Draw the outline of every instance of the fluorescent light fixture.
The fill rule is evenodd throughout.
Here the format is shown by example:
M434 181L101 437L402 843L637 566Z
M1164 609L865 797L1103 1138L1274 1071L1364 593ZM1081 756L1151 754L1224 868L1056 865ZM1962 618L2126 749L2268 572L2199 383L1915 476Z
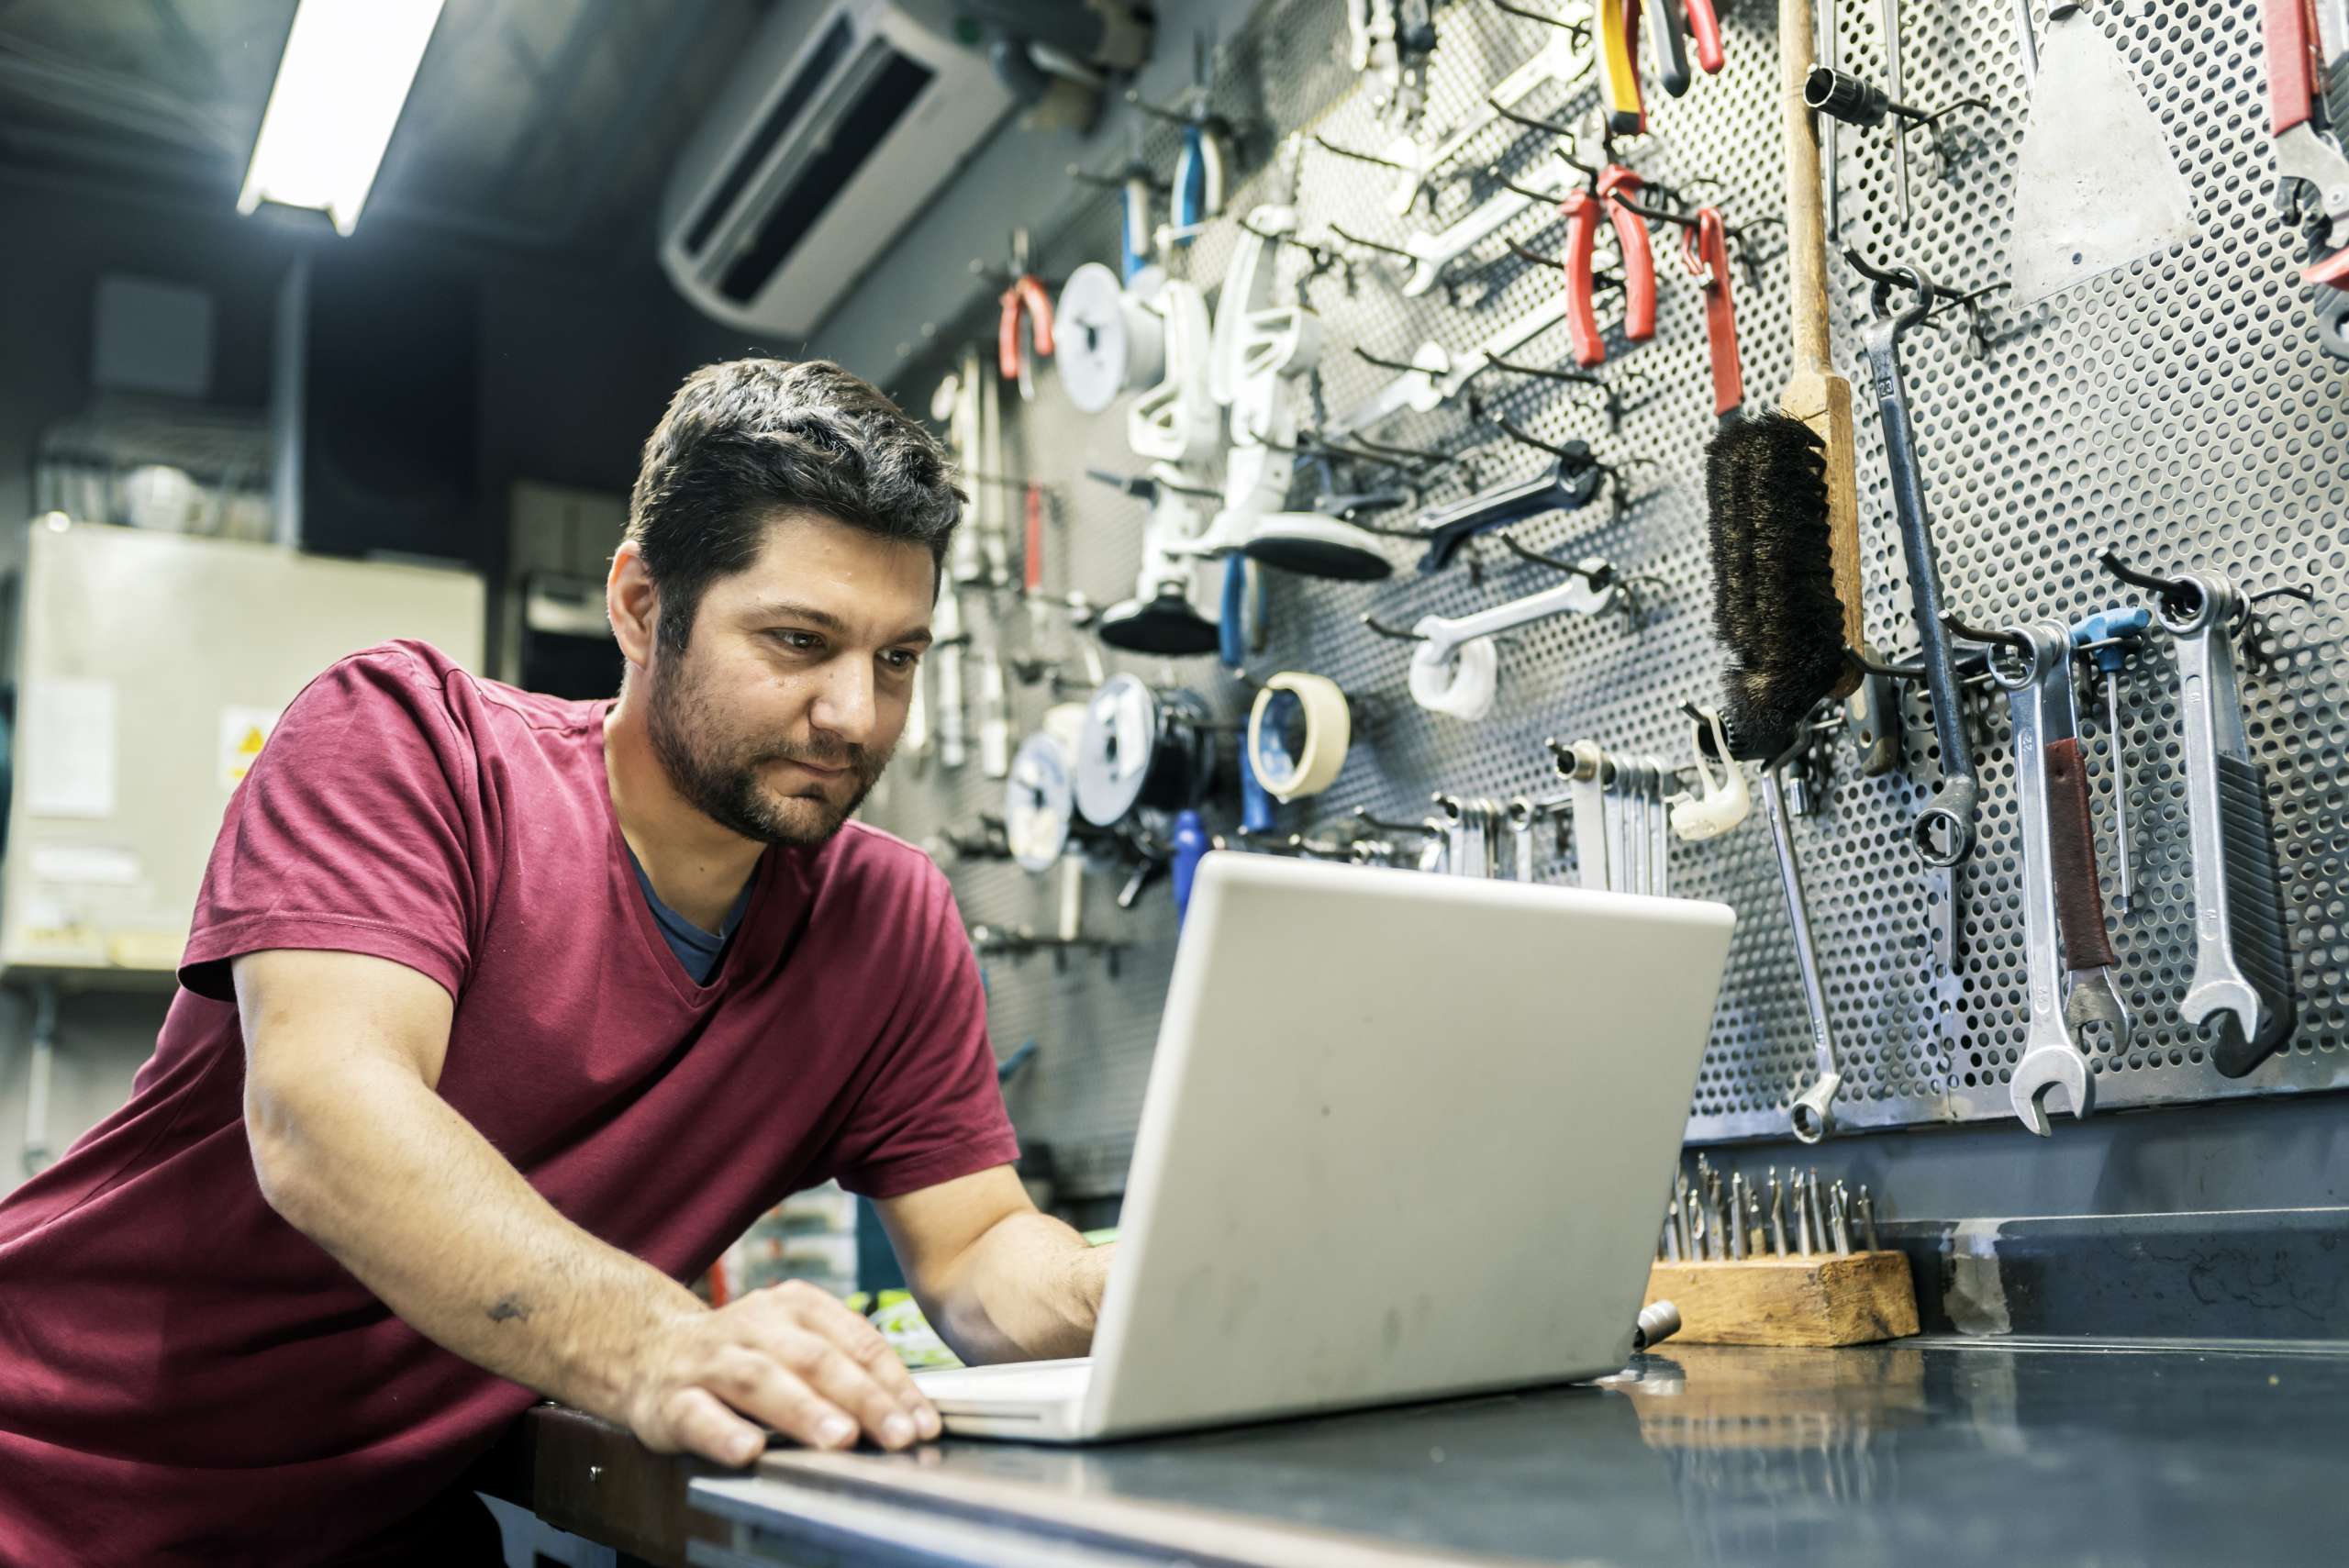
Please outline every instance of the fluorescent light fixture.
M239 212L250 215L263 200L325 211L341 234L351 234L442 7L444 0L300 0L238 202Z

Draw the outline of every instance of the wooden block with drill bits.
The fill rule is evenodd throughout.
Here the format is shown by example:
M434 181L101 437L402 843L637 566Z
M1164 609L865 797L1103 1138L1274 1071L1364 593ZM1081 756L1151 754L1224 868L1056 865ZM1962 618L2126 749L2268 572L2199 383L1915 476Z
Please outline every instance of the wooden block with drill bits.
M1917 1334L1920 1321L1907 1255L1882 1246L1876 1233L1874 1196L1864 1184L1854 1193L1842 1181L1823 1184L1816 1171L1781 1174L1774 1166L1759 1183L1738 1171L1725 1178L1701 1155L1693 1175L1678 1171L1646 1292L1647 1302L1669 1301L1682 1322L1675 1340L1693 1343L1837 1347Z

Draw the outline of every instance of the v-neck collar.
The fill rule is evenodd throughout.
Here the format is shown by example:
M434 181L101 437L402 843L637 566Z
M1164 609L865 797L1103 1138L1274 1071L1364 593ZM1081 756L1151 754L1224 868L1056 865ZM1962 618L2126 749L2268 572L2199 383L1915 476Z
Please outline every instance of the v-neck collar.
M707 983L696 981L669 944L637 879L636 863L618 820L610 788L604 724L615 699L606 699L596 710L592 729L597 794L602 803L607 838L607 872L632 909L631 920L647 961L658 971L682 1003L694 1009L707 1006L728 990L763 914L772 902L768 895L778 851L772 845L760 854L750 878L747 904Z

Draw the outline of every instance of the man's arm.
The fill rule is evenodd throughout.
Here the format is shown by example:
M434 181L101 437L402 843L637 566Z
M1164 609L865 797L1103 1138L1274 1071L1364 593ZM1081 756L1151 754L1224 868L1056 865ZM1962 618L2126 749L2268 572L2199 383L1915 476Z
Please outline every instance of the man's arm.
M1083 1355L1089 1349L1115 1248L1088 1246L1070 1227L1036 1210L1010 1166L1001 1166L877 1203L879 1212L918 1300L931 1325L964 1362L974 1363Z
M453 1007L440 985L402 964L355 953L279 950L245 954L232 965L247 1052L245 1121L262 1193L281 1217L317 1242L420 1333L486 1369L629 1428L656 1451L689 1450L723 1463L747 1463L763 1444L759 1420L815 1447L848 1447L861 1430L892 1449L939 1433L939 1419L875 1329L817 1287L785 1285L712 1311L677 1282L566 1220L437 1092Z

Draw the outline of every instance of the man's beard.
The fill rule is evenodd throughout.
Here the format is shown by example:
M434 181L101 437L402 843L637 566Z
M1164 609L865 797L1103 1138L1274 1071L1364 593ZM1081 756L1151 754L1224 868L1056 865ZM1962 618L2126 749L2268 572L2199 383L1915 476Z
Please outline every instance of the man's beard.
M725 736L716 702L680 653L654 661L646 722L653 749L678 793L700 812L745 839L785 847L818 848L829 840L865 798L887 763L890 752L875 755L860 746L824 747ZM828 793L781 796L760 780L763 766L777 760L850 769L854 788L844 805L835 806Z

